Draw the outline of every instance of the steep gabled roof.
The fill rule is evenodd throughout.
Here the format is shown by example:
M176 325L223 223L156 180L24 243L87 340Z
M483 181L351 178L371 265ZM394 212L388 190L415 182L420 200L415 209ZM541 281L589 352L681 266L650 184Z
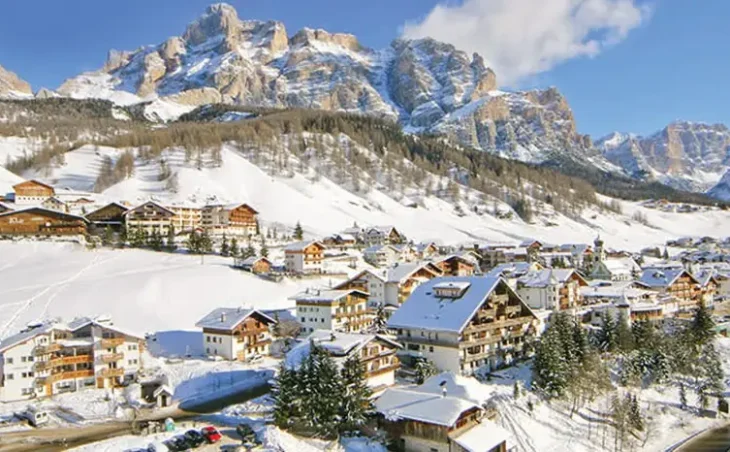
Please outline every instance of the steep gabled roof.
M440 276L443 273L438 269L433 267L432 262L421 262L417 263L399 263L388 269L385 275L386 282L396 283L400 283L404 280L410 277L417 272L424 269L433 274L434 277Z
M643 272L639 280L642 283L652 288L665 288L670 286L680 277L684 275L690 277L695 283L699 283L695 277L682 268L646 268Z
M412 388L388 388L374 403L376 410L388 420L409 420L449 427L453 426L464 412L476 408L480 408L478 404L461 398L448 395L444 396L421 391L417 386Z
M302 251L306 248L314 244L318 245L322 248L326 248L323 244L318 241L314 240L308 241L301 241L288 244L284 247L284 251Z
M171 215L176 215L176 213L170 209L154 201L148 201L146 202L141 204L128 210L124 213L125 216L142 208L147 205L153 205L164 211L168 212Z
M127 207L119 203L115 202L111 202L85 215L88 217L91 216L103 210L113 206L121 208L125 212L129 210Z
M256 314L268 320L272 323L276 323L276 321L270 317L255 309L231 308L216 308L196 323L195 326L201 328L208 328L222 330L232 330L250 316Z
M363 295L367 297L369 294L363 291L352 289L347 289L345 290L309 290L296 295L293 297L297 302L318 303L330 303L335 302L351 294L356 293Z
M340 365L349 356L356 353L369 343L375 340L381 341L395 348L402 348L401 344L390 339L382 335L374 334L334 332L330 330L315 330L303 341L292 349L287 355L285 361L286 366L290 368L297 368L310 353L312 343L324 349Z
M47 333L54 329L59 328L59 323L52 321L47 321L33 328L26 329L14 335L7 337L0 342L0 353L1 353L15 346L23 343L39 335Z
M82 220L84 223L88 223L88 221L85 217L49 209L41 207L28 207L28 208L0 213L0 217L9 216L29 212L34 212L47 215L78 220Z
M12 187L15 191L16 188L26 184L32 183L33 184L40 185L44 187L55 191L54 187L48 184L42 182L35 179L31 179L19 183L12 186Z

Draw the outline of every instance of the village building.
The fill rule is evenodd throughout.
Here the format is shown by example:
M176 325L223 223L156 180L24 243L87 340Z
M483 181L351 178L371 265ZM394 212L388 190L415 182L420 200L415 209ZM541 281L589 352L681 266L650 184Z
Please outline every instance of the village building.
M50 321L29 325L24 331L0 341L0 401L4 402L50 396L56 394L88 388L110 388L117 387L135 378L143 366L142 357L145 342L143 338L116 327L108 318L79 318L67 323Z
M446 373L442 373L431 377L420 386L387 389L374 403L376 412L379 414L378 425L387 432L389 437L394 439L397 450L413 452L506 452L512 443L509 432L496 424L496 412L484 408L488 397L477 381L467 382L465 378Z
M247 204L230 204L226 205L208 205L202 208L201 216L202 226L211 236L221 236L224 234L228 236L242 237L246 237L255 235L257 231L257 219L258 211Z
M687 271L682 268L647 268L642 273L638 281L648 288L672 297L679 300L679 310L688 310L697 306L700 300L700 292L699 281Z
M657 321L675 315L679 308L678 301L672 297L662 296L655 291L651 290L639 282L627 281L592 281L589 286L580 287L583 298L583 308L577 312L584 323L600 326L606 313L618 319L620 314L624 314L626 319L630 321L644 320Z
M125 220L125 213L130 209L119 203L113 202L106 205L85 215L86 219L90 222L94 230L98 231L102 231L108 228L115 232L121 231Z
M536 337L539 320L535 314L500 277L483 276L479 277L445 277L435 278L420 285L403 304L388 320L388 328L397 331L398 341L404 344L406 354L429 359L441 370L467 375L471 375L478 369L484 367L493 369L528 355L526 345Z
M30 205L38 205L47 199L55 196L55 191L54 187L36 180L29 180L20 183L13 186L14 194L14 203L19 206Z
M420 260L429 260L436 257L439 253L439 249L434 242L426 242L424 243L420 243L415 246L415 248L417 255Z
M471 276L476 272L476 267L473 262L470 261L463 257L456 255L452 255L437 259L433 262L441 271L444 276Z
M698 282L698 301L702 302L705 306L709 307L714 304L720 284L719 279L716 272L712 270L703 270L692 274Z
M355 236L351 234L345 233L337 233L329 236L323 239L322 243L329 248L343 249L347 249L354 248L357 244L357 240Z
M174 211L154 202L150 201L129 210L124 214L125 220L125 226L129 234L136 230L142 230L149 234L156 232L161 235L166 236L176 215ZM180 228L175 230L180 233Z
M167 208L175 214L170 220L170 224L177 233L190 233L200 228L202 224L202 210L200 207L179 205L174 205Z
M400 362L396 355L401 345L385 336L373 334L357 334L337 332L326 330L314 330L305 340L288 352L285 363L289 368L298 368L310 353L312 344L323 349L335 362L337 366L341 368L347 359L356 356L363 365L366 383L375 393L395 384L395 373L400 367Z
M560 311L572 309L581 305L582 301L581 288L589 285L574 269L555 269L549 268L526 274L517 280L516 291L523 301L533 309L543 309Z
M234 267L248 271L255 274L269 274L272 272L273 264L268 258L261 256L253 256L243 259L239 257L234 258Z
M373 226L365 229L362 235L362 239L367 245L400 244L406 242L406 237L402 234L393 226Z
M399 261L401 254L399 250L394 245L374 245L367 248L363 251L363 257L366 262L377 267L388 267Z
M489 276L500 277L504 279L512 289L516 289L518 280L527 274L537 272L543 270L545 267L541 264L537 262L515 262L513 263L508 263L500 264L490 270L487 274Z
M633 258L607 258L602 260L596 261L590 273L592 279L616 281L630 281L635 279L641 275L641 268Z
M398 306L409 297L412 292L419 284L441 275L440 269L430 262L397 264L386 270L364 270L348 280L335 287L340 290L360 290L369 293L368 301L370 306L386 305L391 306Z
M3 202L0 202L0 214L14 210L11 206Z
M284 248L285 258L285 265L287 272L298 274L317 273L323 273L323 264L325 246L317 241L301 241L289 244Z
M413 245L406 243L394 245L395 248L399 253L398 261L403 262L407 263L412 262L419 260L418 254L416 249Z
M87 219L79 216L38 207L30 207L25 209L15 210L11 210L0 214L0 235L49 236L78 236L85 235L87 231Z
M374 316L367 306L368 293L358 290L322 290L312 289L299 294L294 297L296 304L296 314L304 332L311 332L321 329L344 332L355 332L366 331L373 324Z
M219 356L225 359L243 361L259 356L269 355L272 339L270 328L276 323L274 319L255 309L233 308L216 308L196 323L196 327L202 328L202 341L203 349L208 356Z
M69 207L67 204L55 197L49 197L39 204L41 207L46 209L55 211L69 213Z

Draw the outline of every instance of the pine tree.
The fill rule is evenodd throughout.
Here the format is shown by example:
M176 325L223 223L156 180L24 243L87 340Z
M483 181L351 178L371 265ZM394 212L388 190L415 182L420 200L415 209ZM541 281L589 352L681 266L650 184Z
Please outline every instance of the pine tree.
M357 355L352 355L345 362L341 372L344 391L343 398L340 404L340 431L352 431L362 426L373 412L373 408L370 400L372 392L366 382L364 366Z
M597 336L598 346L601 351L612 352L616 349L617 344L616 333L616 324L614 318L608 311L604 311L602 318L602 324Z
M231 241L230 250L230 255L235 258L239 258L241 251L238 244L236 237L233 237Z
M192 254L201 254L200 235L194 231L190 233L186 242L186 246L188 250Z
M247 258L256 256L256 252L251 242L249 242L248 246L242 251L242 255L240 256L244 259L248 259Z
M619 314L615 329L616 345L618 350L622 352L627 353L634 349L634 345L632 330L629 325L629 321L624 311L620 311Z
M119 236L119 244L121 247L125 246L128 240L127 229L125 224L122 224L120 229Z
M220 250L220 252L221 256L228 257L230 256L230 247L227 238L225 234L223 234L222 239Z
M207 230L203 230L202 234L200 234L200 240L199 245L201 254L207 254L212 253L213 249L213 244L209 234L208 234Z
M166 247L168 251L172 252L176 250L177 249L175 228L171 224L167 231Z
M633 430L638 431L644 431L644 422L636 395L633 395L629 404L628 414L628 418L629 424Z
M710 342L715 337L715 323L713 320L709 311L703 303L699 304L694 313L694 316L688 330L689 337L688 339L696 346L703 346Z
M277 338L281 336L281 331L280 318L278 312L274 312L274 317L275 322L272 328L272 335Z
M382 334L387 333L387 315L383 303L379 303L377 307L374 321L373 326L373 331L377 334Z
M258 219L256 219L255 222L255 235L258 236L260 235L260 225Z
M303 238L303 230L301 225L299 221L296 224L293 235L296 240L302 240Z
M272 387L272 394L274 402L274 413L273 411L274 423L279 427L285 429L291 426L291 425L299 414L301 401L298 386L298 376L296 371L287 368L283 361L279 368L279 372Z
M267 246L265 242L263 242L260 251L260 253L262 257L268 257L269 253L268 247Z
M416 380L417 384L423 384L425 380L432 376L437 374L438 370L432 362L426 358L421 357L417 358L415 366L416 376Z
M163 241L162 236L158 231L154 231L152 235L150 237L150 246L153 250L157 251L161 251L163 248Z
M515 400L519 399L520 395L521 395L520 390L520 386L519 381L515 381L513 387L513 396Z
M111 246L113 242L113 233L110 226L107 225L104 230L104 233L102 237L102 244L105 246Z

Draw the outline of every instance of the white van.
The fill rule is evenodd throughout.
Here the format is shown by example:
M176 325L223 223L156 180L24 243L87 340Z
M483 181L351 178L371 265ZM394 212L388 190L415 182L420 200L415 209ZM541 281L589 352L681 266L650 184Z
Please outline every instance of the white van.
M26 419L32 426L37 427L46 423L49 421L49 417L48 412L40 408L34 407L29 407L26 411L16 414L16 416L22 419Z

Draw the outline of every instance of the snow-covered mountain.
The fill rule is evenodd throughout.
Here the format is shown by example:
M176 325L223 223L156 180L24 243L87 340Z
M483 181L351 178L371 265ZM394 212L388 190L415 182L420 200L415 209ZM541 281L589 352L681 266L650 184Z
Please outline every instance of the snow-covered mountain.
M676 188L688 191L704 192L716 185L730 167L730 131L725 125L678 121L670 124L662 130L647 137L615 133L596 141L596 145L607 159L633 177L658 181ZM711 195L720 191L714 189L707 193Z
M68 79L58 90L61 95L78 98L105 98L124 105L151 100L147 116L169 119L200 105L220 102L244 105L309 108L365 113L399 120L407 131L444 133L462 143L520 160L537 163L565 154L585 162L586 156L602 168L610 167L601 154L593 149L589 138L577 133L571 109L563 96L555 89L508 93L497 91L496 75L477 54L470 56L450 45L430 39L408 40L398 39L385 49L376 50L364 47L354 35L307 29L289 35L281 22L240 20L233 6L218 4L209 7L203 16L189 25L182 35L170 38L160 45L143 47L131 52L111 51L102 69Z
M33 96L30 84L20 78L14 73L0 66L0 98L5 98L18 99L29 98Z
M725 201L730 201L730 169L728 169L718 183L707 192L708 195L714 198Z

